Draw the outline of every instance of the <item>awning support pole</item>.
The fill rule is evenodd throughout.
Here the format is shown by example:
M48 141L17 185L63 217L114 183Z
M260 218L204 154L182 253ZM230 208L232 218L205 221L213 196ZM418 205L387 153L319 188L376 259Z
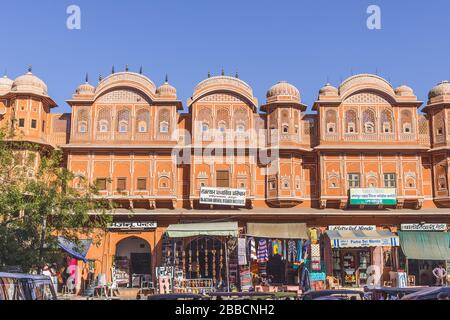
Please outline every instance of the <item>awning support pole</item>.
M226 268L227 286L227 290L228 294L230 292L229 273L229 265L228 250L227 239L225 239L225 250Z

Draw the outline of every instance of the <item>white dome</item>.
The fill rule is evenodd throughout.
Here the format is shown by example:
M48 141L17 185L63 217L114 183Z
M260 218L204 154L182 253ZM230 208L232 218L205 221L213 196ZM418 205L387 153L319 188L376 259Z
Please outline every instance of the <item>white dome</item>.
M95 87L90 84L87 82L79 86L76 90L76 94L81 95L94 95L95 91Z
M47 96L48 92L47 85L40 79L37 76L33 75L31 71L15 79L11 89L11 91L15 92L26 93L34 93L34 94Z
M326 85L319 90L319 95L322 96L338 96L339 94L339 90L335 87L328 83Z
M429 93L429 99L435 98L439 96L450 95L450 82L446 80L444 81L443 81L434 87L433 87Z
M167 97L176 98L177 96L177 92L176 88L169 84L167 80L165 83L158 88L157 87L156 93L161 97Z
M402 85L395 89L395 94L398 96L413 96L414 94L414 93L413 89L408 86L404 85Z
M10 79L9 79L6 75L1 78L0 79L0 95L3 95L9 92L10 92L11 89L14 81Z
M273 102L282 100L283 101L290 101L298 103L300 103L300 93L298 89L296 87L289 83L285 81L281 81L275 85L271 87L267 93L267 102Z

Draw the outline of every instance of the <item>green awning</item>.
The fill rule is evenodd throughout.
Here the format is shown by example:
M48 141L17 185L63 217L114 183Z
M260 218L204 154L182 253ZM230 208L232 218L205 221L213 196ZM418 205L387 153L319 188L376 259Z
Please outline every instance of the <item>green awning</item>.
M450 260L450 233L440 232L413 232L399 231L400 242L403 252L408 259L429 260Z
M307 229L307 225L304 223L247 223L247 235L258 238L283 239L308 239Z
M213 236L238 237L238 222L226 222L224 223L208 223L186 224L182 224L170 225L167 229L168 236L171 238L179 238L201 236Z

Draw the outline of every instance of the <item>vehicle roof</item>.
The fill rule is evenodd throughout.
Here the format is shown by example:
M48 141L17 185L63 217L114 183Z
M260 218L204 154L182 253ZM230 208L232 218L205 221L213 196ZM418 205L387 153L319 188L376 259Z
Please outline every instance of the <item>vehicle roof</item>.
M410 287L402 288L386 287L382 287L370 288L366 287L369 292L373 292L392 293L412 293L417 292L426 288L427 287Z
M197 294L191 294L188 293L184 294L164 294L149 296L148 299L151 300L167 300L188 298L194 299L198 298L196 299L204 298L204 296Z
M0 278L4 278L23 279L31 279L37 281L51 281L50 277L43 275L34 275L28 274L8 273L4 273L0 272Z
M216 293L211 293L207 294L210 296L225 297L248 297L246 296L253 297L257 297L259 296L264 297L272 296L276 295L273 293L253 292L238 292L232 293L214 292Z
M443 292L450 293L450 287L429 287L421 290L407 295L402 298L403 299L407 300L414 297L418 297L425 296L431 294Z
M341 289L337 290L333 290L313 291L309 291L304 294L306 297L306 295L315 296L326 296L340 294L356 294L363 295L365 294L361 291L357 290L344 289Z

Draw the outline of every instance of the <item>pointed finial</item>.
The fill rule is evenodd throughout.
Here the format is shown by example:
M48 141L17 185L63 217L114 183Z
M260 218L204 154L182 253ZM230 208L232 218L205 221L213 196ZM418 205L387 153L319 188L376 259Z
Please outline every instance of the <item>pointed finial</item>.
M166 74L165 79L165 83L168 83L169 81L168 74Z
M112 68L112 72L110 73L115 74L115 67L113 64Z
M129 67L128 64L126 64L125 69L126 73L127 72L129 71Z
M222 76L226 75L225 74L224 68L222 68L221 73Z
M88 73L86 73L85 80L86 83L90 82L89 81L89 77Z
M100 73L99 77L99 81L100 83L103 79L103 77Z
M141 74L142 76L143 72L143 68L141 65L139 72L139 74Z
M28 65L28 72L31 73L32 71L32 65L30 65L32 64Z
M211 73L208 69L208 73L207 77L210 78L211 78Z
M236 71L235 78L239 79L239 75L238 71Z

